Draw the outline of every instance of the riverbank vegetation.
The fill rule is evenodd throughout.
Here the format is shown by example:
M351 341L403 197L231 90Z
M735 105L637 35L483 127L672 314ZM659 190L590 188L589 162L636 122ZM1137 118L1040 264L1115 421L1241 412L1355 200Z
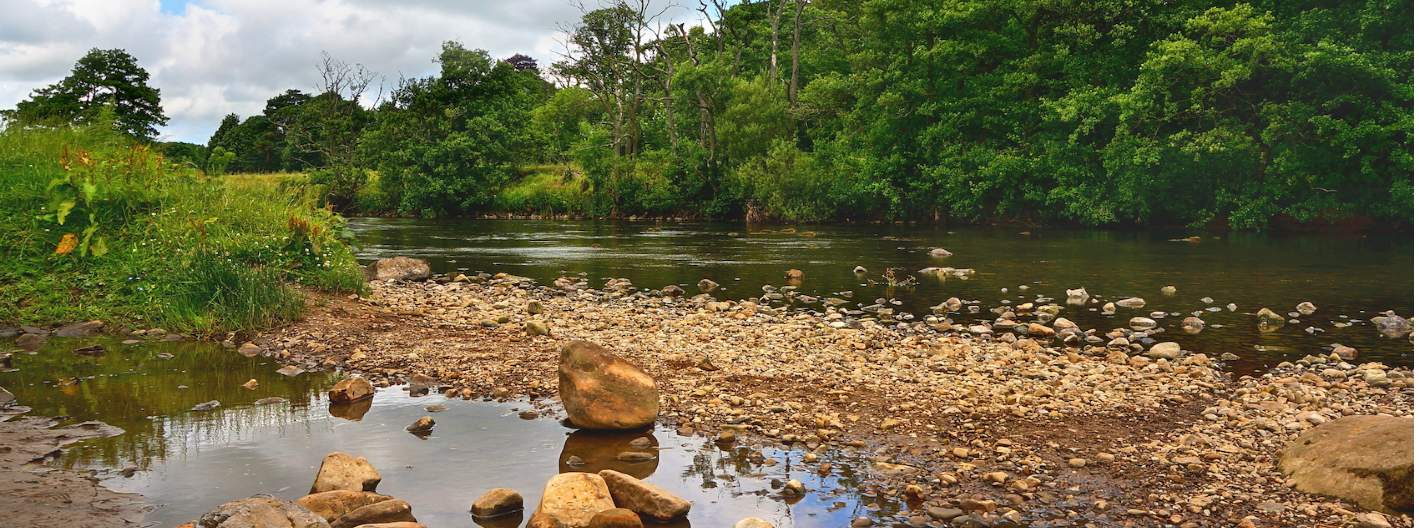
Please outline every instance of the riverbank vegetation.
M345 213L434 217L506 213L557 213L595 217L670 216L759 221L1016 221L1047 224L1225 226L1247 230L1294 223L1413 225L1412 3L1396 1L1336 3L1299 2L1103 1L1067 6L1047 1L919 3L896 0L715 0L699 3L696 23L679 23L691 12L658 13L647 0L606 0L590 7L569 26L561 59L543 67L522 54L500 60L454 41L443 45L433 75L401 79L386 96L371 97L378 75L325 55L317 91L286 90L271 99L259 115L225 117L207 145L164 144L165 153L211 172L304 171L323 202Z
M341 217L315 205L316 198L295 187L272 184L242 185L240 179L225 182L168 160L149 145L115 131L100 115L89 125L36 128L11 127L0 133L0 235L0 254L7 264L0 268L0 322L42 325L96 319L123 326L162 327L171 331L207 333L257 328L298 315L303 307L302 295L288 284L296 283L331 291L357 291L363 288L363 275L346 243Z

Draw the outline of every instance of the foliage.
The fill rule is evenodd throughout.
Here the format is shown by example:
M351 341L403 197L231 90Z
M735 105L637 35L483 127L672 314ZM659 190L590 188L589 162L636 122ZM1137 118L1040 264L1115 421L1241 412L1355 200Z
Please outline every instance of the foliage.
M15 109L4 112L6 121L23 125L35 125L74 124L95 121L109 122L119 130L135 138L149 140L157 136L157 127L168 123L160 103L160 91L147 85L149 75L132 55L121 49L100 50L95 47L77 61L70 75L54 84L35 90L28 99L17 104ZM112 107L112 118L99 118L105 107Z

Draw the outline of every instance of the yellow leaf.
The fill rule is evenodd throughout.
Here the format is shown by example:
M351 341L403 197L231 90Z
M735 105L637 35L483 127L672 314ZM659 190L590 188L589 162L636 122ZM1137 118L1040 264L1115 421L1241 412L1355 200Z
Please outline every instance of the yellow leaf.
M65 233L61 239L55 250L55 254L60 255L66 255L72 252L78 245L78 237L72 233Z

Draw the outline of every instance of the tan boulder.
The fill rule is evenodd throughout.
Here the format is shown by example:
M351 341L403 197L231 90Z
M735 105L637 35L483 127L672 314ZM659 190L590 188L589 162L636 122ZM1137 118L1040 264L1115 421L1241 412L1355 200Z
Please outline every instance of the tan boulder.
M592 517L588 528L643 528L643 523L640 517L636 512L623 508L614 508L597 513Z
M195 525L201 528L329 528L327 521L318 515L292 502L264 495L257 496L226 502L201 517Z
M383 281L393 280L398 281L421 281L430 278L432 274L428 262L424 260L400 256L396 257L380 259L370 264L366 269L366 276L368 280Z
M614 501L618 507L627 509L662 522L667 522L686 516L692 506L689 502L659 487L626 474L611 470L603 470L598 473L605 481Z
M331 528L352 528L362 525L401 522L417 522L412 513L412 507L408 502L398 499L392 499L367 505L348 512L331 523Z
M364 457L355 457L342 452L332 452L325 457L319 469L315 480L309 493L313 494L323 492L337 490L364 491L375 491L382 477Z
M1304 432L1278 454L1278 466L1299 491L1341 498L1370 509L1391 512L1413 512L1413 417L1398 417L1357 415L1344 417L1317 426Z
M373 386L368 380L358 377L350 377L342 380L336 383L328 392L329 399L331 403L345 403L363 400L373 397L375 390Z
M584 341L574 341L562 347L559 366L559 394L571 424L578 428L595 429L633 429L647 427L654 423L659 410L658 393L655 382L645 371L626 361L617 357L599 345Z
M474 501L470 510L474 517L481 518L488 518L497 517L521 511L524 506L523 498L517 491L507 488L495 488L486 492Z
M547 482L537 510L529 520L528 528L589 528L592 519L596 514L616 507L604 479L598 475L586 473L563 473L555 476Z
M328 521L333 521L349 512L362 507L392 499L392 497L371 492L346 490L334 490L307 495L297 500L297 504L315 513Z

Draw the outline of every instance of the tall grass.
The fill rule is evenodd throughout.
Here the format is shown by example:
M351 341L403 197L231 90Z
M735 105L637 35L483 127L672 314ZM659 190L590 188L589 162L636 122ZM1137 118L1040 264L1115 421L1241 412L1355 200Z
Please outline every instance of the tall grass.
M501 189L494 199L493 209L497 211L528 214L573 213L585 214L591 210L592 198L586 177L570 165L534 165L523 169L525 177Z
M299 315L303 303L301 293L290 286L296 283L334 291L358 291L365 284L347 242L349 235L340 216L315 207L298 185L279 185L238 177L209 177L164 161L161 156L102 127L0 131L0 258L0 324L47 324L97 318L122 326L153 326L204 333L257 328ZM88 194L61 225L53 215L65 199L50 182L68 178ZM104 241L102 251L63 251L65 236L87 233Z

